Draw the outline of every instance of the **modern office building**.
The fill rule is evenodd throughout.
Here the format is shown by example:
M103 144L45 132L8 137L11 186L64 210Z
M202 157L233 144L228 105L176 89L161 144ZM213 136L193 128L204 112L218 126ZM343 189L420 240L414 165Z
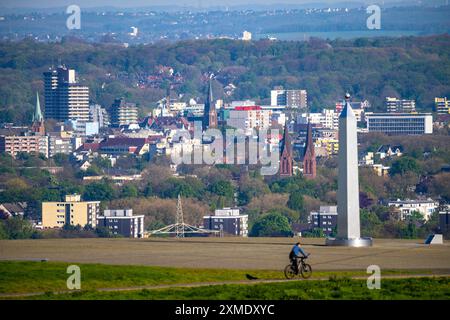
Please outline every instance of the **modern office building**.
M320 207L318 212L314 211L310 213L309 221L311 229L321 229L326 236L330 236L330 235L337 226L337 206L320 206Z
M214 215L204 216L203 219L204 223L204 227L209 230L215 230L221 232L225 235L239 236L244 237L248 237L248 215L241 215L239 208L224 208L215 210Z
M130 124L134 124L138 123L138 110L135 103L125 102L124 98L119 98L114 101L111 108L111 126L116 127L125 126Z
M282 88L271 90L271 106L283 106L291 108L307 109L307 94L306 90L286 90Z
M43 228L60 228L67 224L75 226L78 225L83 226L88 225L95 228L97 224L97 216L99 213L100 201L81 201L80 195L75 194L73 195L66 195L64 202L42 202L42 224Z
M450 100L449 100L445 97L441 98L437 97L435 99L435 111L439 114L450 114Z
M450 211L448 207L446 209L439 212L439 226L441 230L442 233L444 233L448 234L450 231Z
M50 70L44 73L45 105L45 118L55 119L61 121L70 120L89 121L89 89L88 87L78 83L75 76L75 70L60 65L58 68L50 68Z
M380 132L391 135L411 135L432 134L433 130L433 124L432 115L428 113L415 114L401 113L366 113L367 127L368 132Z
M408 113L415 112L416 110L415 101L413 100L400 99L393 97L386 97L386 111L392 113Z
M144 215L140 215L134 216L132 209L119 209L117 210L104 210L103 216L97 216L97 226L107 228L112 234L117 235L121 235L125 237L138 238L142 238L144 233Z

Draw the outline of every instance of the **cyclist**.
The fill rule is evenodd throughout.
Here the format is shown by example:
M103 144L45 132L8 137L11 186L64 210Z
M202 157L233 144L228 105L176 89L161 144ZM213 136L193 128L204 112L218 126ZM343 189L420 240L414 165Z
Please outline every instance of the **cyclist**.
M293 265L296 273L298 273L298 265L297 258L305 258L310 255L306 253L305 252L300 246L300 242L297 242L293 247L290 252L289 257L290 260L292 265Z

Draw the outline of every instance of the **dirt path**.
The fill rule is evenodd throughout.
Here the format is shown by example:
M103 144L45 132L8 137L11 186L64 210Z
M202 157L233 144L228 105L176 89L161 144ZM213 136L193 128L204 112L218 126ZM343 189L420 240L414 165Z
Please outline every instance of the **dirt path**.
M329 279L329 277L319 277L321 278L303 279L298 280L276 279L268 280L260 279L250 280L228 281L211 282L167 284L159 285L138 286L113 288L101 288L95 289L95 291L102 292L136 291L145 289L149 290L177 288L186 288L208 286L237 284L244 285L271 283L278 283L292 281L325 281ZM421 278L426 277L430 278L435 277L450 277L450 274L415 274L403 275L390 275L382 276L382 279L394 279L417 278ZM20 293L0 294L0 298L19 298L37 296L46 294L46 292L32 292L28 293ZM53 291L52 293L56 295L59 294L64 294L84 291L82 290L66 290L62 291ZM353 276L348 277L355 280L366 280L368 276Z

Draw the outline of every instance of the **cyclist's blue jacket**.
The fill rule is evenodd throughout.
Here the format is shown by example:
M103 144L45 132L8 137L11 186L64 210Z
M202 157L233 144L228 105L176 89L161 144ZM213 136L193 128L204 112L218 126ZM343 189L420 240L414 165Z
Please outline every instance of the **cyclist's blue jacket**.
M300 257L301 256L306 256L306 254L301 247L300 247L296 245L294 245L293 249L292 249L295 255Z

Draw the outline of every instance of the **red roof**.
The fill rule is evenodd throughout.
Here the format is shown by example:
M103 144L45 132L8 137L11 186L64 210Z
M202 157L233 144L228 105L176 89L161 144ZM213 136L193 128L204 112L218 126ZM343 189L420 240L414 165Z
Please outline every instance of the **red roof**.
M258 110L262 110L261 106L237 106L233 109L239 111L247 111Z

